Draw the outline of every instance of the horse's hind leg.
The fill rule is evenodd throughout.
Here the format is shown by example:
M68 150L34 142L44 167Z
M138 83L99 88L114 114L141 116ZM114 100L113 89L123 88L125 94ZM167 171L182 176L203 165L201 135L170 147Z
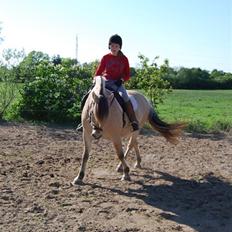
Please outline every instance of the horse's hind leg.
M123 173L122 180L131 180L130 177L129 172L129 168L127 164L126 163L124 156L124 152L123 152L121 140L117 141L114 141L113 143L116 150L116 152L123 168Z
M135 146L133 146L135 150L136 156L136 162L134 167L137 168L141 168L141 158L139 149L137 140L135 137L133 144Z
M78 175L73 181L72 184L75 185L82 183L83 177L84 179L86 167L89 156L89 154L91 150L91 146L92 138L90 134L87 134L84 130L83 135L84 149L82 157L81 167Z

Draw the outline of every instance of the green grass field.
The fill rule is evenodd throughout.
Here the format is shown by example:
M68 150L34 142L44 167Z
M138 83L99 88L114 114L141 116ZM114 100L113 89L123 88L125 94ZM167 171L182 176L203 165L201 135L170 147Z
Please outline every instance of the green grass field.
M219 132L224 131L229 131L232 127L232 90L175 90L163 101L165 102L159 104L157 108L160 118L169 122L180 121L184 121L188 123L188 127L187 130L192 132L211 133Z

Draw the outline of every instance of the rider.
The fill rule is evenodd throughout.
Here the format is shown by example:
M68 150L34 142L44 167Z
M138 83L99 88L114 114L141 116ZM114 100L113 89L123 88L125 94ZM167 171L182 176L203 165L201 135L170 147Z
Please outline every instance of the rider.
M139 125L134 112L133 107L130 100L126 90L124 86L122 85L124 81L128 81L130 77L130 72L129 63L127 57L123 54L121 50L122 44L122 39L119 35L115 34L110 37L108 46L111 52L105 55L104 55L95 73L95 76L103 76L105 79L105 85L114 91L118 91L124 100L126 112L131 123L134 132L139 129ZM87 97L86 95L83 100L82 105L83 106ZM82 125L79 125L77 130L82 130Z

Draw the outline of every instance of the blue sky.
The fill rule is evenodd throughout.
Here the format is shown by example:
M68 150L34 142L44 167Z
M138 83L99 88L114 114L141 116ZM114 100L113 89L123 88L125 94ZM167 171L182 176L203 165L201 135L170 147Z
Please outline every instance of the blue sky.
M104 54L108 53L108 40L111 35L117 33L122 36L123 40L122 50L129 59L131 66L135 66L138 62L138 54L143 54L152 61L156 56L160 57L159 61L160 65L166 57L172 67L199 67L210 71L214 68L228 72L232 72L232 0L116 0L4 0L0 0L0 18L4 42L0 44L0 49L9 48L25 49L26 53L35 50L47 53L51 56L59 54L63 57L76 58L76 35L78 35L78 60L82 63L101 59Z

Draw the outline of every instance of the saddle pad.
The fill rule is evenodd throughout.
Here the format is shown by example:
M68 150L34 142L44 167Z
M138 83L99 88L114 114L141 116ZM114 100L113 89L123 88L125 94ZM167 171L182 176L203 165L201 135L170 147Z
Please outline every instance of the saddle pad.
M129 96L130 100L132 104L134 110L135 112L138 108L138 104L134 96L130 95Z

